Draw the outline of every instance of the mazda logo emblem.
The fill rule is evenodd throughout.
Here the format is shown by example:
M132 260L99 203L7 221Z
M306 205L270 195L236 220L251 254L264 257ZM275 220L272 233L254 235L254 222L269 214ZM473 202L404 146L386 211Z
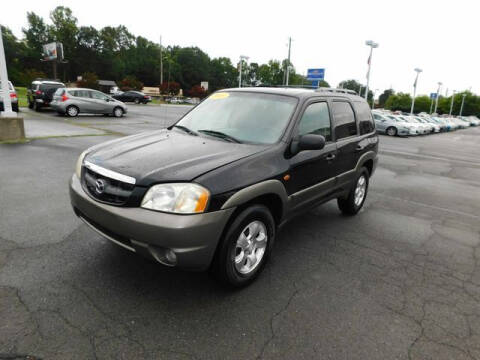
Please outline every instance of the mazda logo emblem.
M102 194L104 191L106 186L106 182L104 180L100 179L97 179L95 183L95 190L98 194Z

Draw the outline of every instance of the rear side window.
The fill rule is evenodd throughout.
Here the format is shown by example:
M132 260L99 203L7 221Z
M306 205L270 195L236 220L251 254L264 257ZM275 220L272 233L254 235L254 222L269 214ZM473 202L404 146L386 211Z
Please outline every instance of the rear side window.
M332 103L332 111L334 119L334 125L336 140L356 135L357 133L357 126L355 120L355 116L351 105L347 102L340 101L336 101Z
M354 102L353 104L358 118L359 124L360 135L370 133L374 131L374 123L372 117L371 109L366 102Z
M54 95L59 96L63 95L64 93L64 89L62 88L58 88L55 93Z
M89 91L85 90L70 90L69 93L73 96L77 97L90 98L90 96Z
M312 134L320 135L324 136L326 141L331 141L331 130L330 117L328 109L328 106L326 102L320 102L318 103L314 103L308 106L303 115L300 121L298 131L299 135Z

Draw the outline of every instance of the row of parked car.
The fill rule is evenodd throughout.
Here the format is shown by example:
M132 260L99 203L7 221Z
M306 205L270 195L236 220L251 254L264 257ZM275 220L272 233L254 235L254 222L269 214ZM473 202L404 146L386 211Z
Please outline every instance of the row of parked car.
M372 113L376 124L377 132L386 134L390 136L412 136L430 134L467 128L471 126L480 126L480 120L475 116L459 116L455 117L449 116L440 116L430 115L426 113L421 113L417 115L408 114L397 112L394 113L387 110L373 110Z

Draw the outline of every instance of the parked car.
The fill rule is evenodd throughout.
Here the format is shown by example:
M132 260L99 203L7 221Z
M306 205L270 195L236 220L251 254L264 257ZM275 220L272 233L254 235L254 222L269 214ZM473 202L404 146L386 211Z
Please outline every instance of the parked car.
M9 95L10 95L12 111L17 112L19 111L18 97L15 89L13 85L10 81L8 81ZM2 95L3 93L1 87L1 79L0 81L0 111L4 111L4 107Z
M183 103L183 100L179 98L175 97L173 97L169 99L168 98L168 102L172 104L179 104Z
M404 121L398 119L392 115L383 114L376 112L372 112L375 122L377 131L391 136L402 136L417 135L417 129Z
M419 134L427 134L431 132L432 127L421 122L417 120L412 116L406 115L396 115L398 119L399 118L408 123L413 124L416 126L417 132Z
M127 91L125 92L113 95L113 98L120 101L125 102L133 102L136 104L141 104L139 103L146 104L152 101L151 97L150 96L138 91Z
M57 81L45 79L38 79L33 81L30 86L27 90L27 99L29 108L38 111L43 107L50 106L50 104L53 99L53 95L58 88L63 88L66 86L62 83Z
M458 128L462 129L466 129L466 128L470 127L470 122L467 122L461 119L457 118L449 117L448 119L452 122L456 124Z
M440 132L440 126L431 122L426 118L418 116L414 116L412 117L423 124L428 126L430 130L430 133L436 133Z
M127 107L123 102L116 100L109 96L99 91L85 88L60 88L56 90L50 106L60 114L65 114L71 117L75 117L79 114L84 113L110 115L117 117L121 117L127 113Z
M106 238L127 249L149 257L166 266L202 270L209 269L222 282L237 287L246 285L260 273L271 252L280 224L314 206L336 198L341 213L355 215L363 206L367 195L369 182L377 164L378 138L369 106L364 99L343 89L316 90L271 88L225 89L214 93L169 128L122 138L91 147L81 154L70 182L71 203L76 214L93 229Z

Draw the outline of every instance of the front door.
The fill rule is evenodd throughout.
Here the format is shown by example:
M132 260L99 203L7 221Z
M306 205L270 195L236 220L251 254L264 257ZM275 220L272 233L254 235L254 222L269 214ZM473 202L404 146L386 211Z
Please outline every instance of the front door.
M294 131L294 138L308 134L316 134L324 136L326 141L325 147L320 150L313 150L303 151L297 154L290 159L290 180L286 183L287 191L291 197L291 206L293 210L303 207L327 195L334 190L335 184L335 178L337 171L337 148L335 142L332 141L332 136L330 115L328 103L325 101L315 101L315 100L306 104L302 116Z

